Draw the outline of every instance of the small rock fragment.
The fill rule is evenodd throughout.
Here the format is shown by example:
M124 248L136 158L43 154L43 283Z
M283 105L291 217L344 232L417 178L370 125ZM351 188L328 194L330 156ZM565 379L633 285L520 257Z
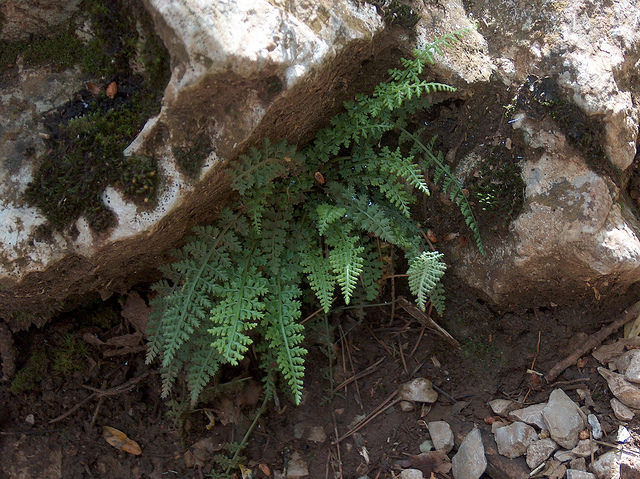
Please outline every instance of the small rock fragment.
M404 412L410 412L414 410L415 409L415 405L413 402L409 401L400 401L399 404L400 409Z
M585 458L581 457L577 457L570 461L569 468L575 470L586 471L586 462Z
M569 479L596 479L596 477L591 473L580 470L570 469L569 468L566 472L566 478Z
M295 451L291 454L289 459L288 466L286 473L286 479L298 479L309 475L308 465L299 452Z
M550 479L557 479L564 478L565 473L567 468L563 464L558 461L554 459L549 459L546 464L545 469L541 472L542 476L548 477Z
M433 445L432 441L428 440L426 440L422 442L419 447L420 452L423 453L431 451L433 449Z
M621 425L620 425L617 432L617 436L616 439L618 443L623 443L627 441L631 438L631 436L627 428Z
M547 405L543 410L543 419L552 439L561 446L568 449L571 449L577 445L579 432L584 429L585 425L581 415L578 410L578 406L569 398L563 390L559 389L554 389L550 395Z
M581 457L590 457L592 453L595 453L599 448L598 444L588 439L580 440L576 446L576 447L571 450L571 452L574 456Z
M591 431L592 437L597 440L601 439L603 434L601 426L599 421L597 417L593 414L588 414L587 418Z
M496 431L499 429L508 425L509 424L503 421L495 421L491 426L491 431L495 436Z
M544 462L558 447L556 443L550 438L533 441L527 448L526 455L526 461L529 468L534 469Z
M407 383L403 384L400 388L398 396L401 400L418 402L431 403L435 402L437 400L438 394L432 387L432 382L425 378L417 378Z
M613 412L617 419L627 422L632 420L634 416L634 412L617 399L613 397L610 402Z
M308 440L314 442L318 443L322 443L325 442L326 438L326 434L324 430L321 426L312 426L309 431L308 436Z
M571 460L575 458L571 451L563 450L558 450L554 455L554 459L562 463L571 461Z
M508 415L509 418L516 421L520 421L530 425L534 425L543 430L546 426L543 420L542 413L543 409L546 407L546 403L542 403L540 404L536 404L522 409L518 409L510 412Z
M434 422L429 422L427 426L434 446L436 450L441 450L448 454L453 449L454 445L454 434L449 424L444 421L432 421Z
M629 350L616 359L616 365L620 373L624 375L627 380L633 383L640 383L640 350L636 349Z
M502 455L512 459L525 454L529 445L538 437L533 427L518 421L497 430L495 436L496 444L497 442L498 452Z
M457 452L452 460L452 472L454 479L479 479L487 468L487 462L484 451L484 447L482 442L480 430L475 427L465 438L462 442Z
M597 370L607 381L609 388L616 398L620 400L624 404L629 407L637 409L640 408L640 388L627 381L622 375L612 372L605 368L599 367Z
M297 439L301 439L303 436L306 429L306 425L303 423L296 423L293 428L294 438Z
M28 414L25 418L25 422L30 425L33 426L35 423L35 419L34 414Z
M598 479L620 479L620 465L621 455L619 452L609 451L598 457L591 465L591 469Z
M503 399L495 399L488 403L494 414L500 415L501 416L505 416L511 411L517 407L517 403L515 401Z
M424 478L423 474L420 470L414 469L405 469L401 471L399 478L402 479L422 479Z

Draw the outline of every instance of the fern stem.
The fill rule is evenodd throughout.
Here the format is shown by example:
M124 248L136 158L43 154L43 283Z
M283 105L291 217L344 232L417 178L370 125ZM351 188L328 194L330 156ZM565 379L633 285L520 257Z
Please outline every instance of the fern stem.
M258 420L264 412L266 408L267 403L270 398L270 394L265 394L263 401L254 418L254 419L242 439L230 461L225 471L225 475L228 475L236 462L237 458L241 451L245 448L253 429L257 423Z

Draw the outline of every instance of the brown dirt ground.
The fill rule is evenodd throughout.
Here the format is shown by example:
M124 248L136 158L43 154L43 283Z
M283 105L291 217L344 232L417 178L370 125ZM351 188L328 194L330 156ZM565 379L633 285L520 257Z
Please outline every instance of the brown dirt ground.
M581 343L578 333L594 333L605 323L618 317L639 293L635 290L605 303L594 300L557 301L565 306L501 312L493 309L451 278L446 286L449 293L448 310L439 322L461 342L458 351L400 309L392 311L390 306L367 309L363 320L348 311L329 320L331 345L336 357L331 363L323 351L323 321L309 322L307 371L303 403L297 408L281 395L279 408L270 405L251 435L243 464L254 470L254 479L266 477L258 465L281 471L296 451L309 464L309 478L357 478L365 474L372 479L390 478L398 471L397 462L419 452L419 446L427 437L425 422L442 419L461 425L464 433L474 425L489 430L483 419L491 414L486 402L495 398L523 399L530 389L526 404L544 401L554 386L544 383L532 384L526 371L536 358L535 369L544 373ZM69 334L78 339L88 332L104 340L130 332L130 327L116 314L104 314L105 307L119 310L117 301L98 306L104 319L91 321L88 309L66 314L44 328L17 335L19 368L37 351L47 352L43 378L33 389L13 394L6 383L0 386L0 478L190 478L211 477L216 446L243 436L256 410L257 395L251 392L254 381L233 382L234 378L252 376L250 360L239 369L225 371L222 380L236 385L218 389L222 394L210 395L193 411L184 411L179 420L170 416L171 404L161 399L156 367L146 367L143 353L104 358L105 346L86 345L86 354L75 357L79 369L63 374L53 368ZM403 383L417 377L426 377L459 402L455 404L442 395L432 408L403 412L396 406L374 419L358 433L341 442L340 451L329 443L338 435L345 434L356 416L369 413ZM584 380L561 385L576 400L576 383L590 391L607 433L618 427L608 405L611 394L595 370L596 361L589 356L583 369L569 368L558 381ZM143 451L139 457L112 448L102 437L103 426L116 427L138 442ZM52 424L48 422L80 403L93 392L86 387L109 389L145 374L149 374L126 392L86 401L68 417ZM331 388L378 361L382 360L372 373L334 392ZM310 427L321 426L328 439L320 444L307 440ZM209 440L209 453L192 446L203 439ZM189 464L193 454L201 458L201 466ZM24 422L28 414L34 414L35 425ZM217 418L210 430L208 413ZM364 445L368 454L368 463L360 452ZM330 365L334 381L330 381Z

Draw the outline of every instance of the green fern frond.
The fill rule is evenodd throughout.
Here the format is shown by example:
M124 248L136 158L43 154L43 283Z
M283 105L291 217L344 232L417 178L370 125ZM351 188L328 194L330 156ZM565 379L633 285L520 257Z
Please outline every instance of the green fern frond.
M423 311L425 311L426 303L430 296L435 290L446 270L446 266L441 260L444 254L437 252L425 252L413 258L409 262L409 267L408 271L410 291L417 297L417 305Z
M362 288L365 301L371 302L376 299L380 293L380 285L379 283L383 273L383 266L377 244L377 240L369 240L364 246L364 250L362 255L363 259L363 268L359 284Z
M308 351L300 346L304 338L303 333L305 327L297 322L301 315L300 309L301 305L299 299L301 292L298 287L293 285L294 281L290 277L286 284L282 283L281 279L276 277L270 281L269 293L265 299L266 312L265 317L266 326L265 339L275 352L275 358L280 372L288 384L296 405L300 403L302 395L304 368L304 357Z
M301 257L301 261L308 283L318 299L325 313L329 312L333 299L333 293L335 288L336 278L333 272L331 263L328 258L325 258L317 248L313 248Z
M252 263L254 248L245 253L231 277L223 286L217 287L216 294L220 299L213 307L210 313L210 319L213 325L208 331L213 337L212 346L217 349L226 362L235 366L243 357L252 341L246 333L255 327L257 323L264 315L264 303L259 299L268 292L267 281Z
M317 229L319 235L324 235L326 232L328 227L337 220L343 218L346 213L346 209L342 207L338 207L334 205L326 203L321 203L316 207L317 219Z
M186 379L190 394L192 404L196 404L198 398L204 388L208 383L217 373L223 360L218 351L211 346L210 336L207 333L206 328L202 328L198 333L193 335L190 349L189 362L185 365Z
M345 303L349 304L352 294L356 287L358 278L362 271L363 259L361 255L364 250L362 246L358 245L358 238L350 235L342 228L336 228L331 230L327 236L327 243L332 247L329 254L329 259L338 284L340 286Z

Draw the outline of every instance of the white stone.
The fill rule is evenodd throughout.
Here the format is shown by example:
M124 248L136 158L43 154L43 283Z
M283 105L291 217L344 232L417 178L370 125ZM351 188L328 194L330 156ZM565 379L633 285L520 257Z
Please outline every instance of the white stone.
M612 372L605 368L601 367L597 368L597 370L607 381L609 388L616 398L620 400L624 404L629 407L636 409L640 409L640 387L634 385L626 380L624 376L620 374Z
M320 443L325 442L326 438L326 434L322 426L312 426L309 431L308 436L308 440L313 442Z
M501 428L496 431L495 438L497 444L498 452L502 455L513 459L526 453L528 447L537 437L535 430L530 426L522 422L515 422L510 425Z
M299 479L303 477L307 477L309 474L308 465L299 452L295 451L290 456L286 473L286 479Z
M590 457L592 453L596 453L599 449L599 445L595 442L588 439L580 440L576 446L571 451L572 454L578 457Z
M435 449L445 451L443 452L448 453L454 448L454 434L449 424L444 421L432 421L434 422L429 422L427 426Z
M587 418L591 431L592 437L597 440L601 439L603 434L601 426L599 421L597 417L593 414L588 414Z
M558 446L551 438L547 438L545 439L541 439L533 442L527 447L526 456L526 461L529 468L534 469L548 459Z
M479 479L487 468L487 462L484 451L480 430L475 428L466 436L452 460L452 472L454 479Z
M627 442L631 437L631 435L627 428L621 425L620 425L617 432L616 439L617 442L622 443Z
M560 389L554 389L550 395L547 405L543 411L543 418L552 439L561 446L568 449L575 447L578 441L578 434L584 429L585 425L581 415L578 411L578 406Z
M626 406L616 398L612 398L610 402L611 407L617 419L627 422L632 420L634 416L634 412Z
M625 353L616 360L616 364L620 373L624 375L626 380L635 383L640 383L640 350L634 349Z
M572 469L568 469L566 472L566 478L569 479L596 479L595 475L591 473L580 470Z
M542 403L540 404L535 404L522 409L513 410L509 414L510 419L523 422L527 424L536 426L541 429L544 429L546 426L543 420L542 413L543 409L546 407L546 403Z
M404 384L399 388L398 398L406 401L410 401L428 403L432 403L436 401L438 397L438 393L433 389L431 381L425 378L417 378Z

